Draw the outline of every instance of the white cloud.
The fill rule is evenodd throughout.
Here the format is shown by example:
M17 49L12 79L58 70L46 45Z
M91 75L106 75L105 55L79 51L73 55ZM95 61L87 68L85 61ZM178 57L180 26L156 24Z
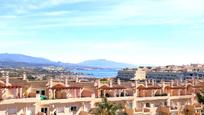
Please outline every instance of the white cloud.
M69 31L70 27L75 26L79 29L83 26L106 26L104 27L113 26L144 26L153 27L150 25L177 25L176 27L180 27L179 25L187 25L193 27L187 30L180 30L176 33L172 33L172 38L175 37L175 39L181 37L186 34L190 35L190 31L195 32L195 29L203 29L204 17L203 18L204 6L203 8L204 0L126 0L122 1L116 0L117 1L105 0L103 2L96 0L42 0L24 0L24 2L9 4L8 10L5 14L0 16L1 25L0 26L0 35L8 38L14 35L18 37L22 35L29 35L33 28L37 33L29 36L33 36L48 37L39 29L56 29L56 27L61 27L65 30ZM60 46L52 47L56 45L46 46L42 47L51 52L46 52L43 50L30 52L36 55L39 53L44 57L49 57L57 61L60 60L67 62L78 62L82 60L88 59L105 58L117 61L132 63L138 64L136 63L146 64L150 63L154 64L177 63L193 62L194 60L202 60L203 55L198 55L201 57L194 57L200 53L196 52L194 55L188 56L188 51L184 52L185 55L179 54L192 45L189 44L184 45L185 39L181 42L183 49L179 50L178 45L174 50L173 46L167 46L166 40L163 46L161 41L157 44L151 41L139 42L137 40L128 42L123 38L124 41L114 42L106 42L92 43L84 42L80 43L78 42L71 44L68 43L60 44ZM12 43L6 46L2 41L0 45L5 47L23 45L27 44L26 42L22 44L16 43L18 44ZM92 7L87 7L88 5L84 2L88 2L94 6ZM68 33L60 35L60 37L68 36ZM76 3L81 3L77 8L75 7ZM34 49L38 49L38 45L33 48ZM195 37L196 33L190 36ZM90 36L84 36L85 39ZM20 49L22 50L26 49L25 47ZM200 48L191 48L194 50ZM161 39L160 35L157 36ZM64 7L60 7L61 4ZM95 38L91 36L93 40ZM170 43L174 45L174 42ZM29 52L28 48L26 51ZM126 37L132 36L130 35Z
M47 19L47 22L51 21L52 22L50 23L43 24L39 24L39 27L46 27L44 28L51 26L55 27L78 26L95 26L118 25L140 25L163 24L191 24L200 21L200 16L202 16L204 9L200 4L204 3L203 1L197 0L191 1L193 0L172 0L158 1L145 0L141 1L124 1L116 3L110 3L109 5L105 5L100 9L96 7L96 10L92 11L88 11L86 12L82 10L78 9L78 11L77 12L68 10L69 14L73 14L71 15L67 15L67 17L59 17L58 21L57 22L53 24L52 21L54 21L57 19ZM60 15L66 12L57 11L55 12L46 13L49 15ZM68 2L81 2L86 0L76 0L72 1L72 0ZM59 4L66 2L63 0L62 1L54 0L59 2ZM81 7L85 7L87 6L83 6Z
M46 12L45 11L44 16L60 16L71 13L70 11L54 11L52 12Z
M95 1L93 0L49 0L47 1L53 5L67 4L68 2L68 4L73 3L77 3L91 1Z
M22 46L23 45L27 45L27 46L32 44L32 42L28 40L29 41L24 41L20 40L13 42L12 38L11 40L7 40L3 39L0 38L0 48L3 49L8 48L8 49L12 48L16 48Z
M25 0L24 2L16 3L12 8L19 14L23 14L20 18L24 19L28 18L25 16L35 17L36 20L29 19L31 20L29 22L25 22L28 27L33 28L61 27L78 26L103 26L114 25L112 26L119 25L129 25L127 26L134 25L132 26L139 25L165 24L193 24L199 21L204 11L204 7L201 6L204 4L204 1L200 0L145 0L139 1L137 0L133 1L129 0L125 1L111 1L105 0L103 5L99 1L91 0L49 0L41 1ZM73 3L82 3L82 9L65 9L63 10L43 11L44 9L56 6L57 5L76 5ZM95 3L95 10L88 10L84 11L83 8L88 7L84 4L83 6L84 1L85 2ZM6 18L17 18L16 15L10 15ZM42 12L33 12L37 9L41 9ZM46 16L54 16L57 18L49 18ZM36 18L40 16L40 19Z

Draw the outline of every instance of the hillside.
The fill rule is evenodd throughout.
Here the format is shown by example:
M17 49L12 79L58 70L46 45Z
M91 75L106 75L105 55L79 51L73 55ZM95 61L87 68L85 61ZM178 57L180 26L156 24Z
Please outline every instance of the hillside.
M98 59L96 60L87 60L77 64L80 64L78 65L87 66L95 67L110 68L119 68L132 67L136 67L133 65L125 63L121 63L107 60L103 59Z
M11 62L9 63L14 62L28 63L33 64L54 64L55 62L49 60L44 58L35 57L19 54L14 54L2 53L4 54L0 54L0 62Z

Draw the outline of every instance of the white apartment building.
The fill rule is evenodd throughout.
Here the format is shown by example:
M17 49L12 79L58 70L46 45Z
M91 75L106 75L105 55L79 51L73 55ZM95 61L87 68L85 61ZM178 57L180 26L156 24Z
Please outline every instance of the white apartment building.
M119 70L118 73L117 78L119 78L123 80L145 80L146 78L146 74L147 76L146 72L147 73L145 69L143 68L124 68L126 69Z

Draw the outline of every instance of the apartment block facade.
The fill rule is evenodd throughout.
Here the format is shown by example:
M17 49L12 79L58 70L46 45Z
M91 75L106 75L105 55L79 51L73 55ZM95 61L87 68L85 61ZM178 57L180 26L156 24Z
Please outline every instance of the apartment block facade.
M111 79L106 82L102 82L98 79L94 81L86 82L81 81L77 79L77 80L73 82L68 79L60 80L62 81L51 79L43 81L30 81L26 79L26 76L21 77L11 78L9 76L5 76L2 78L0 78L0 115L88 115L91 108L95 108L95 104L102 101L102 97L106 97L110 102L123 104L125 107L125 111L130 115L158 115L162 112L168 112L174 115L184 115L186 108L191 107L196 115L201 113L203 106L197 102L196 96L195 94L204 88L204 80L200 79L196 79L186 80L181 82L178 80L172 80L168 82L163 81L157 82L154 80L137 81L125 82L121 82L120 79L115 80Z

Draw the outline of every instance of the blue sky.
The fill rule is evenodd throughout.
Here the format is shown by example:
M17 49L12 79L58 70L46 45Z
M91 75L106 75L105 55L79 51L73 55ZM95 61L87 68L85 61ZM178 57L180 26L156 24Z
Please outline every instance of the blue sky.
M76 63L90 59L105 59L135 64L151 64L155 65L178 64L204 63L204 54L202 50L204 50L204 6L204 0L0 0L0 53L17 53L40 57L44 57L55 61L59 61Z

